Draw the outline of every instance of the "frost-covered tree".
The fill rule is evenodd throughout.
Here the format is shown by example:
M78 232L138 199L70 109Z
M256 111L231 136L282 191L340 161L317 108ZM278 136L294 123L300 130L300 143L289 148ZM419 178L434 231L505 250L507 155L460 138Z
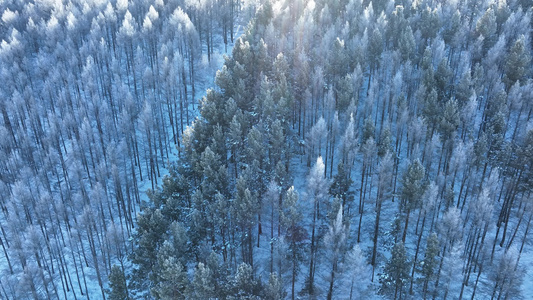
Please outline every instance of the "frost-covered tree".
M350 190L353 183L353 181L350 177L350 175L345 171L344 166L342 162L338 164L338 168L337 173L334 177L330 187L329 192L333 197L338 197L342 200L342 204L343 210L346 206L350 206L354 199L354 192Z
M406 287L409 277L410 262L409 262L404 244L401 242L397 242L391 252L391 257L386 264L383 272L380 276L380 285L379 293L395 299L401 299L404 292L404 287Z
M300 264L303 260L304 240L306 237L306 232L300 224L303 217L303 215L300 209L299 198L298 192L292 187L290 187L285 194L280 210L280 225L286 233L286 241L288 244L287 258L291 265L291 299L294 299L295 295L295 286L297 277L300 271Z
M324 143L327 139L328 134L326 120L321 116L316 123L311 129L308 135L308 143L308 165L312 164L311 163L311 159L317 156L322 156L322 151L325 150Z
M162 258L162 262L161 269L158 271L159 281L157 285L151 288L152 295L159 299L186 299L186 295L185 293L186 289L189 284L185 268L173 255L167 258Z
M393 168L394 164L393 159L391 153L387 152L381 160L379 164L378 177L378 181L376 201L376 216L374 228L372 254L371 258L372 272L372 280L373 282L374 272L376 267L377 261L378 238L379 238L382 207L383 202L386 198L390 197L391 190L391 185L393 173Z
M464 274L463 287L462 285L461 293L463 292L464 286L468 284L471 273L475 267L482 269L483 263L482 257L487 245L485 242L493 214L494 206L494 196L491 192L491 187L486 184L481 191L477 198L470 203L470 210L473 216L470 230L469 230L465 252L467 253L466 268L463 270ZM494 180L493 182L488 182L488 185L494 184ZM481 270L477 272L481 273Z
M441 275L444 274L443 271L444 260L448 258L451 254L450 253L456 250L462 242L462 237L463 229L462 231L463 221L460 212L457 208L452 206L445 212L440 221L437 228L438 230L439 238L441 239L440 244L442 248L441 255L441 259L437 275L437 279L435 284L435 288L434 292L439 291L439 285L441 282ZM444 278L446 284L450 282L446 282L446 278Z
M343 222L343 210L342 205L338 211L335 219L329 227L329 231L325 234L324 239L324 243L326 244L326 248L329 253L331 253L330 260L331 266L331 270L329 278L329 287L327 297L328 300L330 300L333 298L334 286L338 270L338 266L341 253L344 252L344 249L346 237L346 228Z
M412 286L426 279L419 250L435 229L439 234L437 265L429 279L426 297L431 296L438 279L437 297L467 297L470 292L481 299L493 296L492 275L504 251L521 244L518 254L529 254L531 170L530 166L531 72L530 59L531 3L527 1L388 1L339 0L291 1L236 0L133 1L119 0L107 2L9 1L0 3L0 97L0 192L0 235L0 247L6 263L0 266L0 293L2 298L94 298L92 286L104 287L115 262L129 275L129 297L149 297L148 292L167 291L164 259L175 257L190 281L200 262L213 271L214 293L204 297L221 298L238 297L231 288L241 259L249 261L256 284L266 286L269 273L278 272L279 280L251 297L278 298L277 289L288 291L289 282L297 288L305 286L305 276L295 271L307 268L310 239L314 250L314 272L325 268L327 255L322 239L343 201L345 222L351 223L350 192L360 192L360 239L374 231L372 266L380 268L381 259L390 257L387 240L381 240L383 225L393 222L396 241L406 232L405 247L413 253ZM294 184L310 199L301 166L320 155L324 158L323 176L335 177L334 166L340 163L332 189L322 188L336 198L300 205L284 192ZM435 181L411 208L402 197L403 181L397 182L416 158L425 169L423 182ZM224 65L200 105L195 102L220 64ZM451 224L463 231L455 237L443 227L452 214L460 218ZM316 297L324 295L328 279L315 277ZM401 199L401 211L397 219L388 199ZM389 152L392 165L387 171L374 168L386 160ZM311 143L311 128L323 118L319 133ZM450 280L454 257L463 270ZM498 286L494 298L506 298L506 287ZM362 185L349 186L361 169ZM276 182L277 192L268 195L268 182ZM493 242L492 258L488 257L487 239ZM268 246L272 254L270 272L265 273L268 263ZM230 53L232 35L241 34ZM148 201L142 201L147 186L151 187ZM457 288L459 277L464 281L462 295ZM333 298L342 292L334 283ZM260 236L272 238L270 245Z
M305 288L309 294L314 295L314 280L316 265L316 256L318 244L317 239L318 235L317 228L322 222L321 211L320 207L326 203L324 203L327 198L327 191L329 186L329 182L325 177L325 167L321 156L317 158L316 164L312 167L308 176L307 177L307 182L308 196L313 206L312 212L311 235L309 271Z
M375 162L375 158L377 153L377 149L375 141L373 137L369 137L363 145L362 143L361 151L363 155L363 159L361 175L361 182L360 187L358 212L359 214L359 220L357 238L357 242L360 242L360 236L363 217L365 210L364 208L367 197L367 189L369 194L372 189L372 182L368 180L373 173Z
M400 197L401 201L400 209L406 213L404 231L403 229L402 241L406 242L405 241L407 233L408 225L411 211L419 206L421 198L425 189L424 177L425 175L425 170L423 166L419 160L414 160L408 167L402 178L402 188Z
M504 81L508 90L513 85L519 80L523 85L528 74L531 72L530 64L531 58L530 52L527 48L525 43L526 43L524 36L520 36L514 43L512 47L510 48L507 59L505 61L505 73L503 81Z
M439 244L438 237L436 233L431 233L428 238L425 252L425 256L423 262L421 273L423 277L423 286L422 290L424 298L425 298L428 291L431 293L430 287L430 283L434 280L438 265Z
M442 265L440 275L440 280L442 280L442 284L443 286L439 289L442 294L443 299L447 299L450 294L458 290L459 276L457 276L461 271L461 264L456 263L461 260L461 255L464 251L462 244L455 244L451 250L447 252L441 263Z
M255 218L259 207L256 193L252 193L248 187L247 189L247 182L242 176L238 180L236 188L236 198L233 207L234 211L231 213L235 215L235 221L241 231L239 231L240 239L242 260L253 267L253 241L254 239L252 230L256 222L257 222Z
M207 266L200 262L196 267L193 280L187 288L186 299L208 299L216 297L215 292L215 286L213 273L211 269Z
M351 174L351 170L353 169L354 162L357 152L358 147L357 142L357 137L355 125L355 118L353 114L350 114L350 118L343 135L341 141L341 148L342 162L344 165L344 169L347 174Z
M253 270L251 266L245 263L241 263L238 267L237 271L231 283L231 295L228 299L260 299L261 292L261 287L259 282L253 278Z
M439 195L438 196L439 191L438 186L434 182L430 182L425 191L422 197L422 206L419 212L417 223L416 231L418 232L418 238L416 243L416 247L415 254L413 260L413 267L411 273L410 294L414 293L413 292L413 286L415 279L415 272L417 268L420 245L425 232L426 219L427 221L430 217L433 221L438 210L437 204ZM426 271L422 270L424 276L428 281L431 276L432 269ZM428 246L434 246L434 242L429 240L437 237L432 234L428 238L427 243L429 243ZM422 268L426 267L425 266L426 262L425 259L422 263ZM426 257L428 257L427 251L430 251L426 248ZM431 222L431 227L433 227L433 222ZM427 284L425 284L425 289L427 289ZM420 223L421 218L422 219L421 224Z
M276 273L271 273L269 277L268 283L265 287L265 297L268 299L277 300L283 300L286 294L283 290L283 288L281 280L277 275Z
M128 291L125 274L121 267L116 265L113 265L110 272L109 277L108 275L109 281L109 290L107 290L108 295L107 299L114 300L120 300L129 299Z
M522 271L517 264L517 250L515 247L511 247L504 252L495 266L490 275L494 286L492 290L492 298L507 299L514 297L519 293L519 288L523 280Z
M350 287L349 299L356 299L363 296L367 290L368 278L368 273L369 273L367 260L358 243L353 248L346 253L345 262L343 266L343 274L345 277L346 282Z

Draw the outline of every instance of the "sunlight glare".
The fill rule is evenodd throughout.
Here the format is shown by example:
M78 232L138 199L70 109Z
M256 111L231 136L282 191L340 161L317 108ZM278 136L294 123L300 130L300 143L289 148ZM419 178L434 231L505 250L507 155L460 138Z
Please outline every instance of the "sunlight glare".
M276 1L272 6L272 10L273 16L279 16L281 14L282 10L282 1Z

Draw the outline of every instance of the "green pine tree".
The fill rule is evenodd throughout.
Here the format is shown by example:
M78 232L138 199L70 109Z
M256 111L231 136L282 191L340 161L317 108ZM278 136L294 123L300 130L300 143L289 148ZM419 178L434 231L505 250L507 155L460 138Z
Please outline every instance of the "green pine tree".
M432 233L427 239L427 243L425 255L422 266L421 273L423 277L423 291L424 299L428 290L429 282L433 280L435 276L436 270L438 263L437 257L439 252L439 243L438 238L436 233Z
M151 292L154 297L165 300L171 300L186 299L185 290L189 283L187 278L186 269L175 257L171 256L170 257L163 259L160 271L158 273L159 281L157 285L151 289Z
M187 299L196 300L210 299L215 297L215 286L213 274L212 270L207 266L200 262L197 267L195 271L193 280L188 288Z
M407 234L408 224L411 210L419 206L421 198L424 192L425 187L424 183L425 169L418 159L409 165L407 170L404 174L402 179L401 202L400 209L406 213L405 225L403 234L402 238L402 242L404 242Z
M381 286L378 292L383 295L390 296L394 295L393 299L401 298L403 293L403 289L407 284L409 280L409 276L410 264L408 260L405 248L403 243L401 242L395 244L394 248L392 250L392 256L385 265L384 272L381 276L380 280Z
M118 265L113 265L111 269L110 273L108 277L109 281L109 287L111 287L107 290L108 298L106 299L113 300L121 300L130 299L129 296L125 275L121 267L117 266Z
M526 76L531 68L530 61L531 63L531 57L526 46L525 40L525 36L520 36L515 42L511 48L505 63L505 75L503 80L509 90L511 86L518 81L521 81L522 84L525 83Z

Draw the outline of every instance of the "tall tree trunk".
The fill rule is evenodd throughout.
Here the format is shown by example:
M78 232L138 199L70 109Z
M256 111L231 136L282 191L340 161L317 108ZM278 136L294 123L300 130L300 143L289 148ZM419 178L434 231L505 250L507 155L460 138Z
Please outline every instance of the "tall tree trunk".
M371 257L372 273L371 280L373 283L376 264L377 250L378 240L379 230L379 226L381 210L382 201L381 201L380 197L378 197L377 202L377 207L375 224L374 231L373 244L372 259Z
M314 269L315 250L316 252L315 245L315 230L317 218L318 208L317 209L318 203L317 199L315 199L314 201L314 205L313 218L312 225L311 246L310 261L308 283L308 287L309 294L313 294L314 293L313 288L314 290Z

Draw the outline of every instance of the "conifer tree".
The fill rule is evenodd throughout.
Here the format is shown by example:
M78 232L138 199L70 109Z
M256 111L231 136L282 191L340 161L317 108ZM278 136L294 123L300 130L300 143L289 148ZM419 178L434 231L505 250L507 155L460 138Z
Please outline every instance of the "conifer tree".
M437 258L439 251L439 243L438 238L436 233L431 233L428 238L426 247L425 256L423 262L421 273L423 277L423 286L422 290L424 299L425 299L429 287L429 283L434 279L438 262Z
M256 222L255 216L259 208L256 194L251 192L246 186L248 185L247 181L242 176L237 181L235 201L233 207L234 211L232 213L235 217L235 222L239 227L242 261L253 267L253 234L252 229Z
M269 277L269 279L268 283L265 288L265 298L268 299L277 300L283 300L286 294L283 290L283 287L282 282L280 277L278 277L276 273L271 273Z
M112 300L120 300L129 299L128 291L126 282L126 278L122 269L118 265L113 265L110 272L108 276L109 282L109 290L106 291L108 295L107 299Z
M425 174L425 170L419 160L414 160L408 167L402 179L401 202L400 208L406 213L404 231L403 229L402 241L405 242L411 210L417 208L419 205L421 197L425 189L424 181L423 181Z
M352 249L347 252L344 267L343 265L344 270L343 274L345 275L350 287L350 295L349 299L358 299L362 297L367 289L366 284L368 284L368 263L358 243Z
M187 299L198 299L196 300L205 299L210 299L216 297L215 290L215 284L212 270L207 266L200 262L199 262L195 271L193 280L189 286L188 285Z
M174 299L186 299L186 289L189 284L185 268L173 255L167 258L162 258L162 263L161 268L158 272L159 281L156 286L151 289L152 295L159 299L167 300Z
M305 290L311 295L315 294L314 280L316 264L317 240L318 233L316 228L321 224L322 220L320 206L325 204L324 202L327 197L327 192L329 184L325 176L324 168L325 168L322 157L318 156L316 163L310 171L307 180L308 195L313 206L313 212L311 227L311 236L309 273L306 282Z
M372 271L372 275L371 280L374 281L374 273L376 266L377 262L377 258L378 240L380 229L380 219L383 201L390 196L391 190L391 186L393 171L393 162L391 153L387 152L380 162L379 167L377 192L376 203L376 216L374 228L373 241L373 246L371 259Z
M409 278L410 263L409 263L404 244L401 242L397 242L392 250L391 257L387 262L384 269L384 273L381 276L380 281L381 285L379 291L380 294L389 296L393 296L394 299L401 299L404 291L403 290L407 283Z
M507 299L512 298L519 293L519 287L523 279L522 274L522 270L518 268L517 262L518 250L514 247L505 250L497 264L494 268L490 275L494 285L492 292L492 299L496 298L499 299Z
M345 241L346 237L346 229L343 223L343 210L342 205L338 211L335 219L331 225L330 224L329 230L326 234L324 238L324 243L326 244L326 248L332 255L330 258L331 267L332 266L329 279L329 287L328 291L327 298L329 300L333 299L333 292L335 281L337 275L338 269L338 265L341 253L344 252Z
M526 76L531 72L531 65L530 67L531 56L525 44L525 36L520 36L514 43L509 52L507 60L505 62L505 75L503 81L505 82L507 89L510 89L517 81L521 81L521 84L524 84Z
M352 183L353 185L353 181L350 177L350 174L347 174L344 168L344 163L343 165L341 161L338 165L338 169L337 173L334 178L330 187L329 193L334 197L338 197L342 199L342 205L343 209L348 206L350 206L354 199L354 192L350 190Z
M239 266L235 275L231 283L232 290L231 295L228 299L261 299L260 297L262 290L259 282L253 278L253 270L251 266L243 262Z
M297 277L300 271L300 264L303 258L303 243L306 236L305 230L301 227L300 223L303 217L300 209L298 192L292 187L290 187L285 194L280 210L280 225L286 232L286 238L288 246L287 258L291 265L291 299L294 299L295 295L295 286Z

